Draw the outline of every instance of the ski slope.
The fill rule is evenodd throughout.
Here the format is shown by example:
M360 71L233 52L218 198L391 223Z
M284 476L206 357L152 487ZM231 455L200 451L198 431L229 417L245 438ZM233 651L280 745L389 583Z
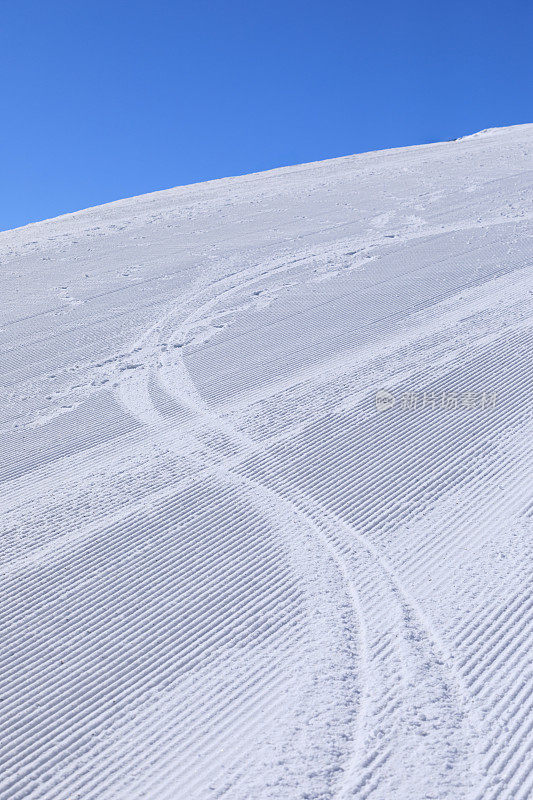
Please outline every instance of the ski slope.
M0 506L1 547L0 796L1 800L349 800L497 800L525 800L533 796L532 576L532 373L533 315L532 226L533 124L486 131L450 142L363 154L157 192L0 233L2 303L0 325L1 371Z

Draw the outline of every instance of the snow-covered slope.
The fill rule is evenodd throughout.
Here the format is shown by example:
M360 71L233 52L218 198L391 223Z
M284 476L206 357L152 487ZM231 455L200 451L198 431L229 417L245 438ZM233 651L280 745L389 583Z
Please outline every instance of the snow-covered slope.
M2 603L0 797L4 800L160 800L332 798L526 800L533 790L531 549L532 211L533 125L491 130L454 142L371 153L164 191L95 208L1 234L1 404L0 474Z

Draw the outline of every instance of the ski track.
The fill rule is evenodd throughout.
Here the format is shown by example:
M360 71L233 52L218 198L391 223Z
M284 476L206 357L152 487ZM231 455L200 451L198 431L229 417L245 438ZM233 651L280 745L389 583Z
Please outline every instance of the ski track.
M527 800L533 792L531 478L533 305L531 199L531 125L493 130L455 142L374 153L155 193L0 234L6 309L0 322L2 603L0 793L2 800L275 798ZM421 397L497 393L492 408L422 406ZM397 398L392 408L378 412L374 395L383 388ZM417 407L407 407L410 391L417 394Z

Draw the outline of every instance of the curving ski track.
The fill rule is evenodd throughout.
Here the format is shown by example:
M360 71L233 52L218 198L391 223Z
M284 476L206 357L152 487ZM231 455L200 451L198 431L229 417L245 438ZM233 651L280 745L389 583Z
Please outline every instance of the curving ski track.
M2 568L0 798L7 800L268 798L525 800L533 794L531 536L533 287L531 124L488 131L454 142L365 154L161 192L96 208L0 234L2 272L0 489ZM393 406L377 410L378 389L392 393Z

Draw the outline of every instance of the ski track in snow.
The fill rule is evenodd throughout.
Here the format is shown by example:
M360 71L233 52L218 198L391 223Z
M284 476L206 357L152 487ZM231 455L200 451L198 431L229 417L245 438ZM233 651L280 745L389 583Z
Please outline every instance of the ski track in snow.
M532 281L532 124L488 131L453 142L372 153L154 193L0 234L4 311L0 324L2 609L0 798L7 800L268 798L525 800L533 795L531 536L533 285ZM376 391L391 392L394 405L378 411Z

